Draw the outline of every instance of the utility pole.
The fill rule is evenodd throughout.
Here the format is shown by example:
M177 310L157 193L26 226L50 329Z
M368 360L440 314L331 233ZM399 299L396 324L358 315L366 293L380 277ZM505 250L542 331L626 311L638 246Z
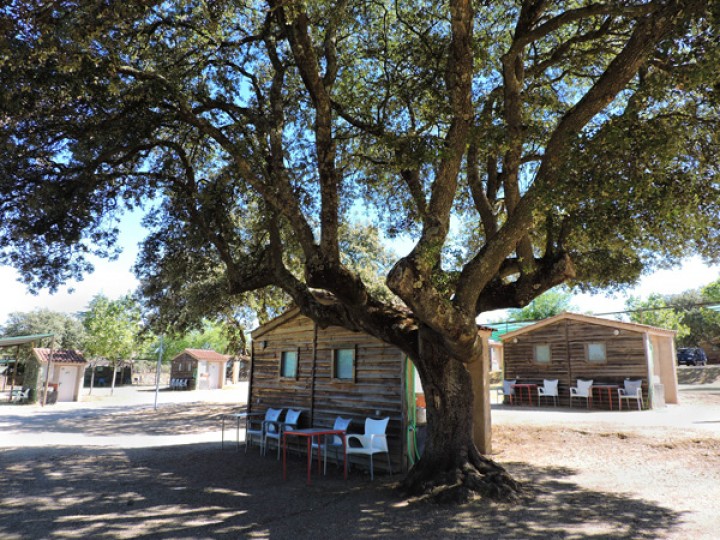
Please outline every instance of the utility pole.
M157 410L158 399L160 379L162 358L163 354L163 337L161 334L160 339L160 344L157 350L158 352L158 357L156 371L156 383L155 396L154 409Z

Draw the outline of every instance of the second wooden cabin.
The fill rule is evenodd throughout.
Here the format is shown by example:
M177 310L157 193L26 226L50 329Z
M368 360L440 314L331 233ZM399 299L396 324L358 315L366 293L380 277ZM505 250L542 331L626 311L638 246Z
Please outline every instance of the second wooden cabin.
M173 358L171 362L171 388L174 381L184 381L182 388L193 390L197 389L204 390L221 389L226 383L226 365L229 358L211 349L192 349L188 348Z
M625 378L642 380L643 395L651 407L678 402L678 387L675 355L674 332L641 324L629 323L570 313L564 313L502 335L505 378L542 384L543 379L559 379L559 396L561 404L569 405L569 388L576 385L577 379L592 379L596 383L615 384L622 386Z

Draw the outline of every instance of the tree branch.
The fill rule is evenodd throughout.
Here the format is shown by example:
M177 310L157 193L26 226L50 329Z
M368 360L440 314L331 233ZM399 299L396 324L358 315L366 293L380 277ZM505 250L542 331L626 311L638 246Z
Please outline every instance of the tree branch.
M483 188L478 169L479 165L478 160L478 148L476 142L472 142L468 147L467 156L467 178L473 200L476 208L480 216L486 239L495 235L497 231L497 221L493 210L492 205Z
M535 28L528 24L522 33L517 34L509 53L510 56L514 56L531 43L537 41L566 25L580 20L593 17L613 15L636 17L641 17L651 13L657 9L657 2L651 2L647 4L632 6L619 6L615 4L592 4L586 7L568 10Z
M315 112L315 145L317 156L321 198L321 240L320 247L324 257L333 264L339 264L338 226L339 222L339 176L335 165L336 147L332 132L332 106L329 94L320 73L319 64L309 32L309 20L299 1L286 5L280 0L269 0L269 5L275 12L279 23L286 33L299 72L305 86L309 93Z
M473 70L472 35L473 13L470 0L452 0L450 4L452 37L449 53L446 80L453 117L445 139L445 153L438 167L421 236L413 251L406 257L398 261L389 274L387 280L388 287L409 305L415 314L440 335L453 336L445 344L452 355L460 360L472 357L480 345L477 339L477 329L470 311L462 312L454 308L450 300L436 289L432 282L432 273L438 268L443 244L449 230L449 214L454 200L458 175L473 116L472 110L471 89Z
M421 217L425 219L427 212L427 205L426 198L420 178L420 173L418 169L403 169L400 174L408 187L412 198Z
M539 295L566 281L575 277L575 268L569 256L565 252L552 257L537 260L532 273L526 273L516 281L506 282L498 278L493 279L479 298L475 307L477 313L498 309L517 308L522 308Z
M457 187L458 174L465 151L465 147L473 116L472 111L471 89L473 69L472 34L473 13L470 0L454 0L450 2L452 38L449 50L446 74L446 86L448 90L450 110L454 113L444 142L445 151L438 167L431 191L430 200L420 239L411 253L397 264L401 266L413 266L411 273L418 275L425 284L429 285L429 279L432 272L438 265L442 248L449 229L449 216ZM388 283L392 290L390 275ZM403 298L406 302L410 299Z
M526 2L523 6L520 16L516 25L514 41L509 53L503 57L504 116L507 133L507 150L504 155L503 164L503 184L508 217L512 216L520 199L519 178L524 137L523 116L523 104L521 96L524 80L524 62L522 48L516 48L516 44L522 35L526 34L540 15L542 8L542 3ZM517 254L522 262L521 269L526 265L531 266L533 259L533 247L528 235L523 235L517 246Z
M460 307L468 309L477 305L478 291L483 291L496 274L508 252L508 246L513 246L532 224L533 218L532 214L537 202L540 188L551 181L572 138L599 112L609 105L645 62L659 40L674 28L675 16L684 9L702 9L702 2L696 0L684 3L673 2L639 21L623 49L610 63L605 71L580 101L563 116L550 138L534 183L519 202L514 212L500 230L472 260L463 269L458 285L455 301Z

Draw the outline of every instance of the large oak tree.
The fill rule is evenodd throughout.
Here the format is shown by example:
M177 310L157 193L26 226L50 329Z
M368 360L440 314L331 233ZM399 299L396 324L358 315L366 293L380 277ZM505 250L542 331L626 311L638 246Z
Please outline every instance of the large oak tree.
M282 290L314 321L369 333L404 350L417 366L427 395L429 433L423 456L402 483L411 494L437 490L463 498L474 492L509 497L518 487L502 468L483 455L489 434L473 432L473 414L487 415L483 382L470 378L483 355L475 317L486 310L524 306L546 290L567 281L603 288L635 280L644 268L669 263L692 251L716 258L719 208L717 175L718 91L717 3L700 0L611 0L402 1L192 0L148 1L12 0L2 8L0 74L0 243L2 261L18 267L30 287L53 287L88 270L87 254L113 255L114 220L124 207L151 204L149 224L155 231L145 249L140 271L155 299L176 294L179 277L192 275L192 285L235 299L254 289ZM394 263L385 283L405 306L375 293L343 259L339 229L361 210L390 236L406 233L416 240L411 252ZM468 236L450 247L451 215ZM330 294L334 302L317 301L316 289Z

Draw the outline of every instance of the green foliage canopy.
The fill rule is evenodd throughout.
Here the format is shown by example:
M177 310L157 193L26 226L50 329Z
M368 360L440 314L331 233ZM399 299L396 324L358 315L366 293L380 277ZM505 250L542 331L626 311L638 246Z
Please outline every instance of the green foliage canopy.
M57 312L46 309L37 309L30 312L14 312L9 314L6 323L1 330L3 337L44 334L54 334L56 347L66 349L77 349L82 350L85 338L85 332L82 324L77 317L61 312Z
M566 290L558 289L554 289L544 293L533 300L524 308L520 310L510 310L508 317L508 321L537 321L557 315L563 312L573 310L572 301L572 294Z
M83 315L83 324L86 330L85 353L91 358L97 359L101 358L116 363L121 360L128 360L134 357L140 348L139 339L141 335L141 317L139 307L130 295L116 300L111 300L101 294L94 297L89 304L88 309Z
M411 230L426 239L416 259L435 285L451 295L472 276L474 285L454 298L480 310L524 305L559 281L571 279L584 286L615 286L635 280L647 265L669 264L690 249L714 259L718 227L717 144L717 12L703 9L705 2L648 2L642 5L549 2L476 5L471 67L472 87L465 103L456 96L448 50L451 31L445 4L327 3L282 8L276 4L190 1L92 5L65 0L48 7L42 2L10 2L3 10L2 112L2 260L21 268L28 285L53 287L90 269L86 254L112 255L117 211L152 197L161 203L148 222L156 228L139 267L148 277L185 256L218 261L193 279L218 300L218 288L240 294L284 281L266 272L268 240L276 233L288 270L319 261L311 252L318 232L324 240L318 245L331 260L340 251L338 226L355 199L365 199L388 235ZM445 275L439 266L450 211L472 222L460 273ZM490 240L502 226L510 232L513 213L528 233L509 242L510 257L490 261ZM452 139L459 114L472 123L461 141ZM443 175L444 165L455 167L451 191ZM489 266L485 278L475 278L481 257ZM300 53L304 38L317 44L315 52ZM452 144L461 149L464 165L450 155ZM188 304L197 303L200 291L187 291ZM287 291L297 285L287 276L280 288ZM177 235L159 247L158 235Z
M628 309L640 311L630 314L633 321L678 331L677 340L678 346L698 346L702 344L717 344L720 337L720 312L708 308L708 304L720 303L720 279L706 286L671 295L652 294L647 299L631 298L627 304Z
M626 305L627 310L631 311L630 316L631 321L670 330L675 330L678 343L682 343L684 338L690 334L690 329L684 323L684 319L682 311L671 308L673 300L671 296L664 296L657 294L651 294L647 299L643 299L636 297L631 297L627 300Z
M185 348L202 349L211 349L222 354L234 354L239 351L232 350L231 344L231 340L227 337L224 325L217 323L206 321L200 329L191 330L183 334L176 333L164 336L162 341L163 347L163 360L167 362L182 352ZM157 351L160 344L159 338L155 338L148 345L144 353L145 358L152 359L157 357Z

